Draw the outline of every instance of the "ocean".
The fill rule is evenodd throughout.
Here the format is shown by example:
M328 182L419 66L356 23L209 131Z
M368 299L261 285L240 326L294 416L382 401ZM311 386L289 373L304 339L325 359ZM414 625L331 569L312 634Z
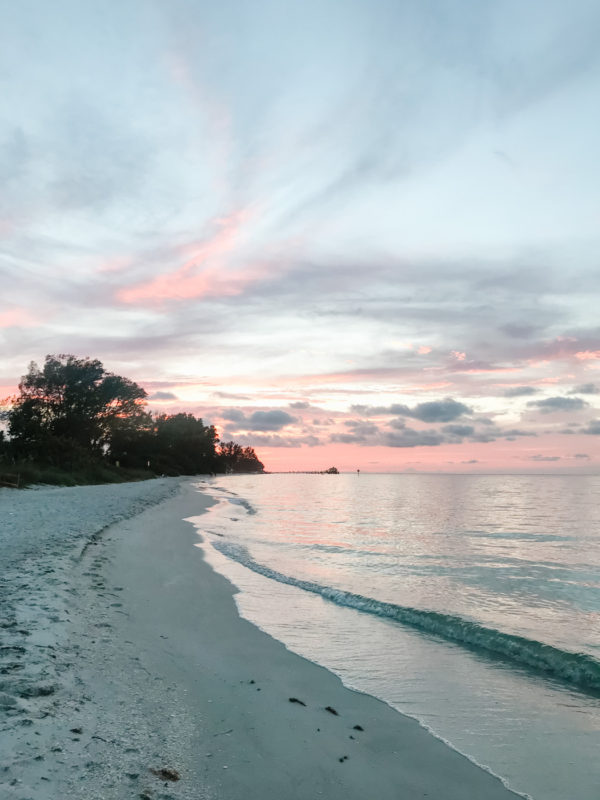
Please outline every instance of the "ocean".
M388 474L332 475L276 474L226 477L200 482L198 487L218 500L208 514L194 518L207 561L239 589L236 600L240 613L295 652L336 672L347 686L376 696L413 718L471 760L498 775L511 789L535 800L598 800L600 793L600 476Z

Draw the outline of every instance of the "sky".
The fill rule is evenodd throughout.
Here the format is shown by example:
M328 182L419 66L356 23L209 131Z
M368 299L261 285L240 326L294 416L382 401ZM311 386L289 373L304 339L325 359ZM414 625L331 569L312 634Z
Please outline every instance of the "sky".
M0 0L0 398L13 394L30 361L61 352L100 359L109 371L132 378L146 388L153 411L194 413L217 427L222 439L253 446L268 469L483 472L598 472L600 467L600 5L594 0L238 0L129 0L125 3L90 0Z

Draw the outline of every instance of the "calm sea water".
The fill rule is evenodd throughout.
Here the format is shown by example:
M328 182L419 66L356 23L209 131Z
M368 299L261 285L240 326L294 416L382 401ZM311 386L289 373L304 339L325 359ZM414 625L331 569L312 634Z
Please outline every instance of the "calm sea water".
M510 787L537 800L599 800L600 791L600 476L575 476L279 475L230 477L200 484L219 501L208 514L194 519L203 538L207 560L241 589L236 599L241 613L293 650L335 671L347 685L372 694L411 716L465 755L499 775Z

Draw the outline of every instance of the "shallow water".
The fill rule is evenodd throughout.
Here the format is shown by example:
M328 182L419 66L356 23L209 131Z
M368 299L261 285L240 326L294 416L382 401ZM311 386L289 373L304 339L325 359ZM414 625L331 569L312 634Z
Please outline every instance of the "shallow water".
M410 715L478 763L488 766L514 789L541 800L596 800L600 795L600 696L600 478L591 476L305 475L271 475L224 478L205 486L221 501L197 523L206 540L207 559L242 590L236 597L241 613L296 651L338 673L347 684L377 696Z

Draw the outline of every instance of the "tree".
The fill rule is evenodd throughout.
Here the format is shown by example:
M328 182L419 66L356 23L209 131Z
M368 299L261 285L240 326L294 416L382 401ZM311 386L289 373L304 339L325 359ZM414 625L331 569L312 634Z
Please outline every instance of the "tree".
M0 459L6 463L28 461L36 466L44 464L72 472L81 469L85 473L89 466L93 472L108 462L124 467L140 468L173 475L226 471L243 472L262 472L264 468L251 447L243 447L233 442L223 444L217 454L218 435L213 425L204 425L203 420L186 413L151 415L146 408L146 391L133 381L106 371L99 360L68 355L48 355L42 368L33 362L19 384L19 394L11 399L7 408L0 410L0 424L7 426L7 437L0 428Z
M19 392L7 414L9 435L13 449L18 457L32 457L58 464L65 460L64 456L82 458L102 455L109 449L113 432L126 420L132 421L140 418L140 412L146 393L144 389L129 379L107 372L100 361L61 354L57 356L47 355L42 370L33 361L19 385Z
M205 426L201 418L196 418L191 414L180 413L173 415L162 414L154 418L150 460L154 468L162 472L192 474L216 471L216 443L218 439L214 426Z
M143 407L139 407L133 414L116 419L112 427L110 442L106 454L110 461L122 467L141 468L147 468L154 445L154 421L152 415L146 411Z
M218 454L218 458L224 470L239 473L251 473L264 471L264 465L259 460L253 448L251 447L244 447L232 441L221 443Z

